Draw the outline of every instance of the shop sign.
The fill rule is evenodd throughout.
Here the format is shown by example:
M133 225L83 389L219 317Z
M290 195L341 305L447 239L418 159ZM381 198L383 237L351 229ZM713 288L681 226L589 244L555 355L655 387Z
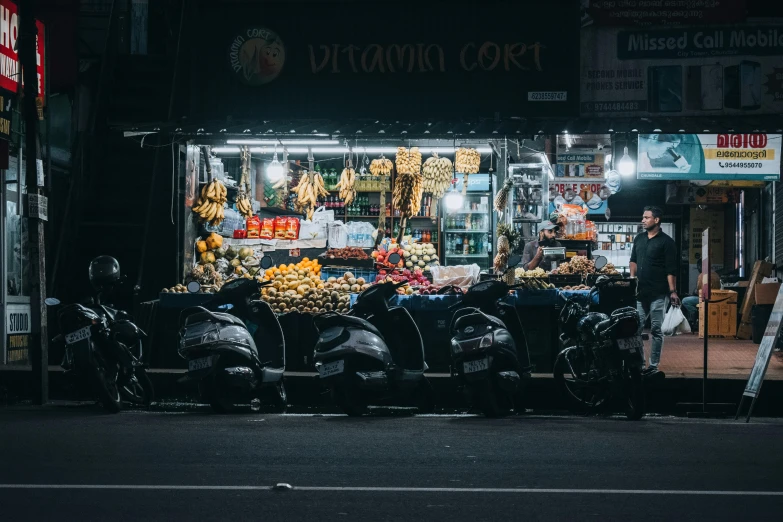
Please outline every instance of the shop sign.
M6 304L6 335L23 334L31 333L31 309L29 304Z
M651 134L638 136L637 177L641 179L676 180L701 180L726 179L777 181L780 177L781 147L781 135L777 134Z
M576 195L572 201L566 203L577 205L585 205L588 210L587 214L604 214L607 207L607 201L602 199L597 195L605 183L605 179L594 179L578 182L567 181L556 178L555 182L550 182L550 191L554 191L560 196L564 196L567 190L573 191ZM551 199L551 194L550 198L549 213L555 212L555 204Z
M0 89L0 139L7 140L11 139L12 120L13 114L13 108L15 96L9 91Z
M603 150L579 149L570 149L558 144L556 159L555 178L569 177L590 178L604 178L604 171L605 159Z
M448 1L432 0L422 3L381 1L352 6L349 17L342 2L264 2L264 8L207 4L192 34L198 35L189 46L193 56L192 107L198 109L200 118L258 115L258 119L316 119L392 117L409 120L437 117L507 116L576 116L578 112L576 93L579 35L578 3L571 0L554 0L544 3L513 3L491 0L469 13L471 30L463 30L466 12ZM434 23L431 13L439 13Z
M43 221L48 221L48 199L47 197L35 194L27 194L28 202L28 217L31 217L39 219Z
M694 265L699 263L702 258L703 247L702 242L702 233L709 228L711 245L710 254L713 269L722 268L724 260L724 212L711 210L703 211L695 207L691 207L690 212L690 232L688 264Z
M783 25L768 24L763 26L691 27L660 29L631 29L590 27L583 29L581 35L580 112L586 116L648 116L653 115L680 116L713 116L779 114L783 108Z
M19 66L18 50L19 22L17 5L9 0L0 0L0 88L16 93L18 89L18 81L21 70ZM45 89L45 48L44 25L36 19L36 26L38 31L37 40L36 62L37 70L37 87L38 97L43 100Z
M478 174L472 174L468 176L468 181L467 192L486 192L490 190L490 178L489 174L476 173ZM464 182L464 176L457 173L457 180L455 184L455 189L461 193Z
M668 26L695 25L709 23L736 23L744 20L746 0L582 0L582 27L591 25L608 26Z
M7 335L7 343L6 364L13 365L24 365L29 364L29 350L31 337L28 333L23 335Z

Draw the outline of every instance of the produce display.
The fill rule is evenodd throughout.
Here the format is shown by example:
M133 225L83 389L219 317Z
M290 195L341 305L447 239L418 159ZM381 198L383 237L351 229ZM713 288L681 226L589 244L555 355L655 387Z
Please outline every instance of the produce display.
M600 274L607 275L620 275L620 274L612 263L607 263L599 272Z
M584 275L591 274L596 272L593 260L589 260L586 256L573 256L570 260L559 265L557 269L552 271L553 274L565 275L578 274Z
M331 259L352 259L365 260L371 258L361 247L343 247L345 248L330 249L325 253L325 257Z
M587 285L581 284L583 285L570 286L566 286L562 288L562 290L573 291L580 291L591 290L591 287Z
M421 270L417 269L412 271L406 269L400 272L395 271L387 273L385 270L381 270L376 277L375 283L378 284L407 282L407 284L397 289L397 293L401 295L428 294L437 292L437 288L433 286Z
M450 187L453 175L453 167L452 163L448 158L440 157L435 154L424 162L422 169L422 174L424 182L424 192L431 193L434 199L441 199L449 187Z
M394 244L388 248L388 250L380 246L375 250L374 250L371 255L378 266L388 268L403 267L405 263L404 259L404 252L398 245ZM400 260L397 265L393 266L388 260L388 256L394 253L398 253L403 259Z
M544 278L548 275L546 271L540 267L533 270L525 270L524 268L518 267L515 271L515 276L518 278Z
M262 281L270 281L275 280L276 276L286 276L295 274L297 275L312 274L317 278L320 277L321 266L317 260L310 260L307 256L298 263L294 264L283 264L266 269L262 277L260 276Z
M422 162L422 156L418 147L412 147L410 150L404 147L398 147L396 157L396 169L398 175L405 174L418 174L421 172Z
M197 214L202 222L208 223L212 226L218 226L224 220L224 206L227 200L227 189L220 180L215 179L210 184L206 184L202 187L199 198L195 206L192 207L192 211Z
M506 267L510 254L511 248L507 236L503 235L499 235L497 242L497 250L498 252L494 258L493 267L496 272L502 271Z
M474 174L479 172L481 159L480 154L476 149L470 148L460 148L456 151L455 164L456 172L467 174Z
M273 271L274 282L272 286L263 288L261 298L265 302L269 303L275 313L282 314L294 311L305 313L319 313L329 311L336 311L342 313L348 312L350 308L350 297L349 292L352 287L360 288L367 283L356 284L363 279L354 279L351 273L347 271L343 279L331 278L326 282L322 282L312 270L306 268L302 270L287 269L281 270L277 269Z
M505 211L508 201L508 197L514 182L510 179L506 179L502 188L498 192L494 200L494 208L497 212L501 213Z
M430 271L431 266L435 266L439 265L439 258L436 249L432 243L415 243L406 247L402 250L403 260L407 268L413 268L417 267L426 271Z
M315 210L317 206L318 199L329 195L329 193L325 188L324 180L319 172L308 172L300 177L299 183L295 187L290 190L297 195L296 203L300 210L305 211L308 220L312 219Z
M341 174L340 179L336 186L339 190L339 197L345 201L346 206L351 204L356 196L355 183L355 170L349 166L344 168Z
M246 218L253 216L252 204L248 196L250 189L249 174L250 176L250 152L248 146L244 146L241 155L241 178L239 186L239 190L236 201L236 205L239 212Z
M393 168L393 164L391 160L382 156L381 158L375 159L370 163L369 169L372 175L377 176L389 176L391 173Z

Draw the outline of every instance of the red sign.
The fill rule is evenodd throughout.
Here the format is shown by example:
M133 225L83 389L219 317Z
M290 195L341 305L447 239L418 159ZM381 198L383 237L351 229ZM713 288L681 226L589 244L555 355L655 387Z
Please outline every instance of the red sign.
M16 93L21 72L19 65L18 51L19 21L17 5L9 0L0 0L0 88ZM45 69L44 64L45 49L44 26L40 21L36 20L36 26L38 31L36 57L38 83L37 87L38 97L44 97L44 74Z

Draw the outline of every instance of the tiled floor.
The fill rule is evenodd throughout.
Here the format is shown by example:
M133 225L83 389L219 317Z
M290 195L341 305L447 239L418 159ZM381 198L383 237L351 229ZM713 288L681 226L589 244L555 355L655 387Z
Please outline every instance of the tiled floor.
M708 346L708 374L715 377L744 379L748 378L758 350L758 345L745 340L710 338ZM669 377L701 377L703 372L703 340L696 335L686 334L673 337L665 337L664 342L660 367ZM783 380L783 353L777 350L772 355L765 379ZM645 341L645 349L649 355L650 341Z

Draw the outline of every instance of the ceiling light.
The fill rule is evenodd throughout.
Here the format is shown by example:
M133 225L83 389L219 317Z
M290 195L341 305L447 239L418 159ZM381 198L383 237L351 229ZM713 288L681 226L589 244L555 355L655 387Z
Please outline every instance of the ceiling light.
M452 184L452 187L446 195L444 199L444 202L447 209L453 211L459 210L463 206L464 198L462 194L456 190L455 184Z
M628 146L624 147L623 155L620 160L618 164L618 170L622 176L631 176L635 170L635 166L633 161L628 152Z
M281 140L269 139L230 139L225 141L227 145L276 145L281 143L284 145L338 145L341 143L337 140L320 139L293 139L289 140L285 139Z
M272 162L267 166L266 170L267 178L272 182L276 182L280 180L284 176L285 172L284 166L278 161L277 152L275 152Z

